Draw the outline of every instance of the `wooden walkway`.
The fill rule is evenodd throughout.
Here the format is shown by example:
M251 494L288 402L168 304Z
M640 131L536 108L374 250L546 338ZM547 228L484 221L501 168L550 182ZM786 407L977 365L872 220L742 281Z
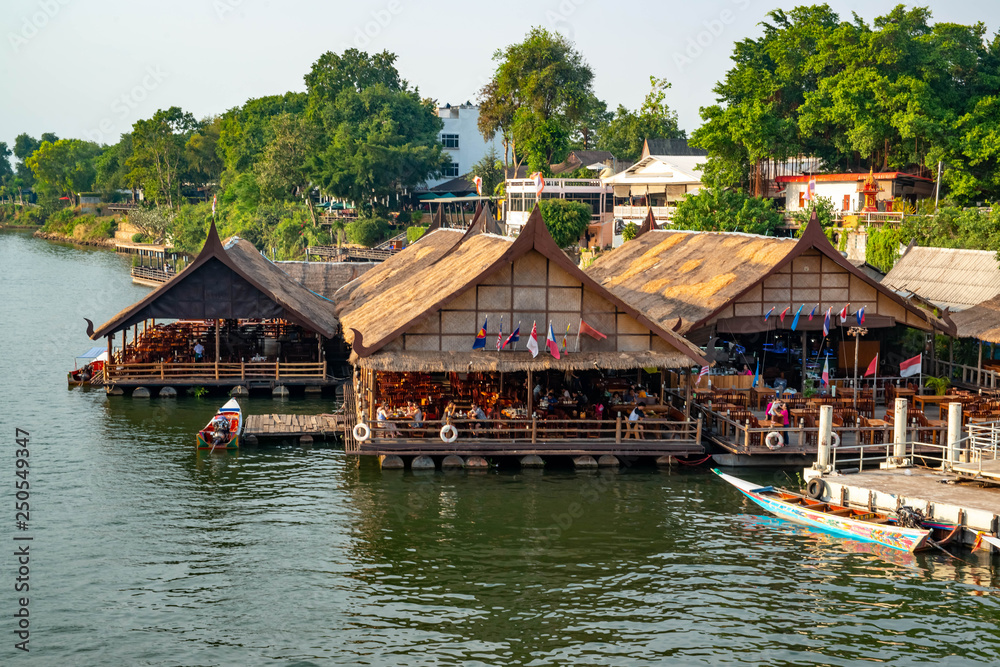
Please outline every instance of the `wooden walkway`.
M300 437L306 435L327 437L342 434L344 427L344 416L339 414L296 415L290 414L247 415L244 432L245 436L254 436L260 438Z

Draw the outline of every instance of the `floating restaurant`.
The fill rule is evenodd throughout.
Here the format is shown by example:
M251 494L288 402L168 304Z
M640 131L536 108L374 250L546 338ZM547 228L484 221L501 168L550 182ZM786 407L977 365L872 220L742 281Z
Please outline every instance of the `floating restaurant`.
M251 243L233 237L224 246L213 224L201 253L182 272L96 329L88 319L88 335L93 339L106 338L109 359L98 382L112 391L125 388L169 387L188 386L242 386L247 388L297 386L322 387L332 383L327 371L326 348L338 330L331 303L295 281L260 254Z
M643 378L659 383L661 370L707 363L698 348L653 321L583 272L551 239L537 206L516 238L487 233L482 215L467 231L438 229L341 289L336 296L339 317L356 369L355 387L347 393L348 419L354 419L345 447L349 453L381 455L570 455L587 465L590 454L664 457L701 453L699 424L679 409L661 404Z
M690 396L705 416L708 438L734 456L721 458L729 463L749 461L747 455L769 454L772 465L782 459L799 464L815 452L819 404L834 403L843 438L881 439L889 421L874 418L878 398L913 393L892 369L904 358L899 349L906 330L916 330L921 352L927 332L952 332L953 325L884 286L846 260L828 241L815 215L798 240L734 233L657 230L651 214L638 237L598 259L587 272L606 288L663 326L704 347L715 368L704 385L690 376L671 375L674 395L681 402ZM780 390L789 421L777 422L764 410ZM868 381L854 391L853 378L874 364L878 384ZM921 425L941 430L941 423Z

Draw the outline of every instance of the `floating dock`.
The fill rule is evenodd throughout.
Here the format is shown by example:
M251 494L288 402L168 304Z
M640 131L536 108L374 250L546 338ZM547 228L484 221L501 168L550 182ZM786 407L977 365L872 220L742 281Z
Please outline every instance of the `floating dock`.
M258 441L268 439L301 439L305 437L326 439L342 435L344 430L344 416L340 414L265 414L263 415L247 415L244 430L244 438L250 443L255 442L249 438L254 438Z

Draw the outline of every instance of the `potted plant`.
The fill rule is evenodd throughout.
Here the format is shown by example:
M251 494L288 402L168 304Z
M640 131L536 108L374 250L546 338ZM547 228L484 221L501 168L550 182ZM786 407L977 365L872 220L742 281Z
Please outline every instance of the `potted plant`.
M935 395L942 396L946 394L951 384L949 379L945 377L936 378L938 377L929 376L925 378L925 386L934 391Z

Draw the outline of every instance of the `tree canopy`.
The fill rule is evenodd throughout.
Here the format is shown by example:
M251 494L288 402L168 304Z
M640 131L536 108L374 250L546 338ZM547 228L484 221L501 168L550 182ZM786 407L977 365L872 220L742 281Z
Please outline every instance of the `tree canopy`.
M672 86L667 80L650 76L651 89L639 110L634 112L621 105L601 130L597 143L598 149L609 151L618 159L634 162L638 160L642 152L646 138L671 139L686 138L686 133L678 127L677 113L671 110L665 101L667 90Z
M956 199L967 204L1000 194L1000 143L991 129L997 120L1000 73L1000 38L987 43L984 24L932 23L930 9L899 6L870 24L855 15L851 21L842 20L827 4L770 11L761 36L738 41L732 55L733 67L715 87L718 103L701 109L704 125L693 133L692 142L710 151L706 178L720 185L743 186L760 195L776 164L800 155L819 157L828 172L893 169L932 172L939 159L947 164L945 179Z
M771 200L753 197L740 190L713 187L703 189L693 194L688 195L678 203L673 219L672 228L699 231L716 231L739 232L767 235L772 235L783 222L783 218L773 206Z

